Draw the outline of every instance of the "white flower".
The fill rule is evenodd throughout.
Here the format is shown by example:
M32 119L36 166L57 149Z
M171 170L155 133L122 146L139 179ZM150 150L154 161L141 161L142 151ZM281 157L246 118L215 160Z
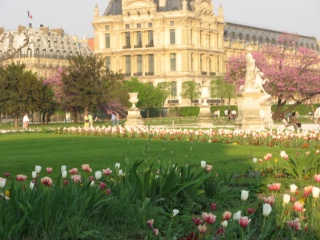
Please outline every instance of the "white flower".
M243 190L241 192L241 200L246 201L247 200L249 195L249 191Z
M36 171L32 171L32 178L36 178L37 176L37 172Z
M62 178L66 178L67 176L67 172L68 171L64 170L62 172Z
M291 193L295 193L298 188L295 184L291 184L290 187L290 191Z
M201 162L201 166L202 168L206 168L206 161L202 160Z
M6 179L4 178L0 178L0 188L3 188L4 187L6 183Z
M30 189L33 190L35 184L32 180L30 183Z
M233 220L238 221L240 219L241 215L241 211L239 211L233 214Z
M179 212L179 210L175 209L173 211L173 216L176 216Z
M120 163L116 163L115 165L116 166L114 167L119 169L120 167Z
M91 181L90 185L92 188L95 184L95 182L93 181Z
M319 198L320 190L318 187L312 187L312 194L313 198L316 198L314 199Z
M257 158L253 158L253 163L257 163Z
M95 173L95 177L97 180L101 179L102 175L102 172L100 171L96 171Z
M281 151L280 154L281 157L283 158L288 155L286 153L285 151Z
M266 203L264 204L263 205L263 216L268 217L272 210L272 208L270 204Z
M119 176L122 176L123 174L123 172L120 168L119 172Z
M283 203L288 204L290 201L290 195L288 194L284 194L283 197Z
M221 224L223 228L226 228L228 225L228 221L226 220L224 220Z
M35 168L35 172L38 173L41 171L41 166L37 166L36 164Z
M66 169L66 165L62 165L61 167L61 171L65 171Z

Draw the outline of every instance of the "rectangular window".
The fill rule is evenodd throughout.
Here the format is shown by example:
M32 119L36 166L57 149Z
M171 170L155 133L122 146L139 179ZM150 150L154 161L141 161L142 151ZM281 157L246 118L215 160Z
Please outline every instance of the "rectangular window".
M110 48L110 33L106 33L105 36L105 44L106 48Z
M141 23L138 23L137 26L137 28L141 28Z
M174 21L170 21L170 26L174 26L175 25Z
M106 27L105 25L105 30L109 30L109 25L107 25Z
M170 44L175 44L175 29L170 29Z
M193 30L190 30L190 44L193 44Z
M130 24L126 24L125 27L127 29L131 28L130 27Z
M137 55L137 73L140 74L142 73L142 55Z
M136 37L137 35L137 44L138 46L142 46L142 36L141 31L138 31Z
M153 30L149 30L148 33L148 44L151 46L153 46Z
M176 71L176 54L175 53L171 53L170 56L170 70L172 71Z
M154 73L154 55L153 54L149 54L148 57L149 69L149 73L152 74Z
M152 26L152 22L149 22L148 25L149 28L153 27Z
M130 41L130 32L125 32L125 45L126 47L130 47L131 46Z
M128 55L126 57L126 75L131 75L131 57L132 56Z
M106 59L106 66L109 70L110 68L111 63L110 58L111 60L110 56L107 56Z

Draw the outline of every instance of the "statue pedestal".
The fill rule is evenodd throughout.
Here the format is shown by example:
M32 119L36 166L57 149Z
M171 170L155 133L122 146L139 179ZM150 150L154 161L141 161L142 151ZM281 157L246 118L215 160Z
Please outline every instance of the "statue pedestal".
M198 127L205 128L213 128L214 124L213 126L211 115L210 107L207 103L207 105L201 105L200 107L200 111L198 116L197 125Z
M238 116L236 120L235 121L235 125L237 129L254 130L259 130L264 129L264 123L260 115L260 109L261 109L260 105L261 97L265 94L258 92L242 92L237 94L238 102Z
M271 102L266 101L262 101L260 104L260 115L264 123L265 128L267 128L269 129L274 127L274 122L272 118L271 103Z

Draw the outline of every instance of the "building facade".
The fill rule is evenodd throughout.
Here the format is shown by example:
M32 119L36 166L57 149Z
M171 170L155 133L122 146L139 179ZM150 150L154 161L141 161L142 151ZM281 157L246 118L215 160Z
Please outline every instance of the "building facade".
M196 81L200 86L205 82L209 82L217 76L221 76L226 71L225 62L231 56L244 54L250 46L257 51L265 44L277 44L277 39L283 32L226 22L224 20L224 15L222 5L217 10L217 15L214 14L214 8L210 0L110 0L109 4L103 15L99 17L99 7L95 6L93 25L95 32L95 52L103 55L106 59L106 64L111 70L123 72L127 79L135 77L143 82L149 82L155 86L159 83L166 82L171 83L171 94L167 102L167 106L184 105L190 105L190 100L181 98L182 84L186 81ZM303 46L320 52L319 43L315 37L303 36L299 35L295 47Z
M44 79L51 76L58 67L64 67L68 65L68 57L74 55L80 54L84 55L93 54L93 50L88 46L88 39L80 40L76 37L65 34L63 29L50 29L41 25L39 29L34 28L30 25L28 28L24 26L18 26L18 30L7 31L2 27L0 27L0 64L10 64L12 60L16 63L24 63L27 70L31 70L36 73L39 79L42 78Z
M99 9L96 5L93 24L95 31L95 52L103 55L106 59L106 65L113 71L121 71L128 79L134 77L144 82L156 85L162 82L171 83L171 94L168 99L167 105L190 105L190 100L181 98L181 88L184 81L195 81L200 85L214 76L222 74L224 62L224 21L223 10L219 7L219 15L214 14L211 0L199 0L195 1L185 0L172 0L168 1L160 0L111 0L103 15L99 17Z

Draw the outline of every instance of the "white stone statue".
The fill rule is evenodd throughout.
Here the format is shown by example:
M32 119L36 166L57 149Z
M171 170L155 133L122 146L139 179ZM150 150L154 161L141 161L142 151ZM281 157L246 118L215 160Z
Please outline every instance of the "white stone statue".
M263 87L263 86L267 81L268 83L268 79L263 79L264 73L260 71L260 69L256 67L255 70L255 80L254 85L255 89L256 89L263 92L263 93L267 94L267 93Z
M253 91L255 83L256 73L255 68L256 70L255 60L252 55L251 53L252 49L250 48L249 47L248 52L245 57L246 63L246 68L245 83L243 87L243 90L246 91Z

